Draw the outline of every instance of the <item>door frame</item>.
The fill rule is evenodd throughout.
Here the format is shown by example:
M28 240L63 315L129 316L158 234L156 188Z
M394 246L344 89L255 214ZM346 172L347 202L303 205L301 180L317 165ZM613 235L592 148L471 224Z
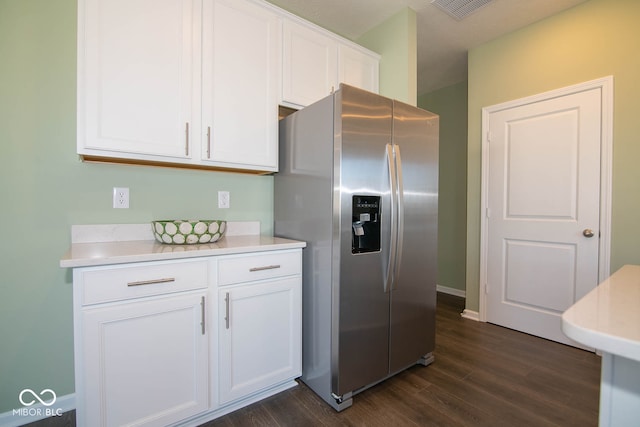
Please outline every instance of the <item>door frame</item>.
M492 113L564 96L595 89L601 89L601 140L600 161L601 165L600 178L600 228L599 251L598 281L601 282L610 276L611 215L613 128L613 75L601 78L522 98L482 108L481 181L480 271L479 304L478 320L486 323L487 315L487 300L488 228L489 223L487 215L488 210L489 158L489 120Z

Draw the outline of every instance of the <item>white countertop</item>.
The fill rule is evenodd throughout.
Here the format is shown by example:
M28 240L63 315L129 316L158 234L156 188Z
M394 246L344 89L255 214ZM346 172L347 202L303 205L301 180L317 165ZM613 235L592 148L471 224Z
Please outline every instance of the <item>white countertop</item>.
M72 232L72 243L70 248L60 261L60 267L69 268L138 262L178 259L287 249L302 248L306 246L305 242L276 237L266 236L256 234L240 235L234 235L231 227L223 238L214 243L187 245L172 245L159 243L154 240L148 224L122 225L77 226ZM246 224L235 224L237 229L246 229ZM134 236L136 240L127 240L123 235Z
M565 334L576 341L602 351L640 362L640 265L625 265L568 309L562 316L562 329Z

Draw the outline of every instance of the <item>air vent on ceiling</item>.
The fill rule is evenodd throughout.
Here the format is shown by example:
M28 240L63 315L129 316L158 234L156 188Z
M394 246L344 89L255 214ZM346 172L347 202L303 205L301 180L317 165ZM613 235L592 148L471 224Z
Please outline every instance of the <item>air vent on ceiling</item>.
M444 11L457 20L461 20L470 14L474 12L492 1L493 0L432 0L431 3L437 6Z

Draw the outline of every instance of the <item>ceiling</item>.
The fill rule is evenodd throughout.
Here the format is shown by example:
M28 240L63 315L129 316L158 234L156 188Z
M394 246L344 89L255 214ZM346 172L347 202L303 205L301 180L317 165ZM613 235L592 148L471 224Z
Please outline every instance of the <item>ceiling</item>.
M535 22L581 3L587 0L493 0L462 20L458 21L431 3L431 0L267 0L272 3L295 14L349 39L354 40L408 6L417 12L417 28L418 94L422 94L466 80L467 76L467 51L490 40Z

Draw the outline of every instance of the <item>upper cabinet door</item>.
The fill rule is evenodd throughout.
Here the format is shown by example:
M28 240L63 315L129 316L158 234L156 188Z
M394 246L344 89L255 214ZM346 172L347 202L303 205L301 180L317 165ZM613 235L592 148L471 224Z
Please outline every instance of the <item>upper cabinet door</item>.
M281 34L279 17L273 12L255 3L235 0L209 0L204 2L203 49L203 71L202 160L215 165L270 171L277 171L278 79Z
M292 21L285 21L283 27L284 34L283 41L282 100L284 104L292 104L296 106L306 106L328 95L337 88L337 40Z
M340 44L338 48L339 82L360 88L375 93L379 93L379 58L374 55L344 44Z
M126 152L135 156L148 154L186 159L191 157L191 143L198 124L194 122L199 101L194 95L199 88L195 76L199 70L200 30L200 2L196 0L86 0L78 2L78 153L107 155L112 152L114 157L127 157Z

